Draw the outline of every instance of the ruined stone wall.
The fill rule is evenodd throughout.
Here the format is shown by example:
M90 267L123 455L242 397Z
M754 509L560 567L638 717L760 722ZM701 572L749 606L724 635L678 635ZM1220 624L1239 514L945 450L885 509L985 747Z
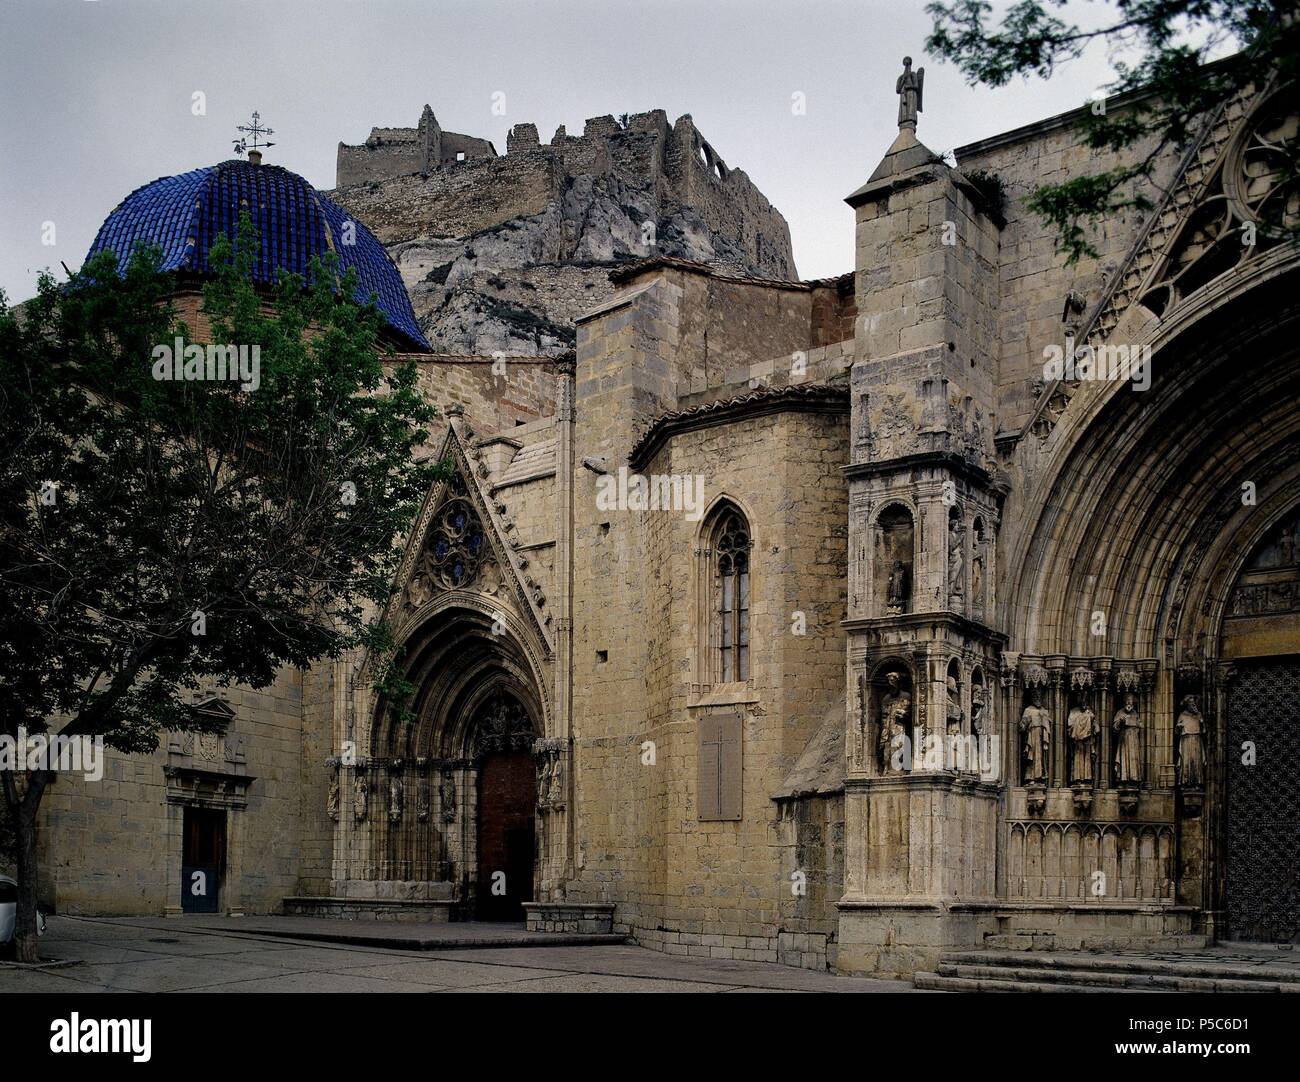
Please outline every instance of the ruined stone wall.
M743 276L790 281L795 275L787 224L742 171L728 169L685 116L671 127L662 109L617 119L612 116L589 118L581 135L571 136L562 127L543 145L533 124L517 124L509 133L506 156L470 156L466 161L412 168L413 156L443 154L454 138L442 131L436 149L426 151L423 127L394 135L376 131L364 147L340 147L338 189L331 195L364 222L389 249L411 293L416 315L435 349L448 352L533 352L556 355L573 346L573 319L613 294L607 271L623 263L659 255L711 264Z
M364 144L355 146L339 143L337 161L337 182L340 187L357 186L412 173L424 173L476 158L497 156L495 149L489 140L443 130L427 104L415 128L373 128Z
M357 216L386 247L415 240L464 239L517 218L525 218L542 213L562 189L563 172L553 156L543 153L476 158L428 175L402 172L354 182L326 194Z

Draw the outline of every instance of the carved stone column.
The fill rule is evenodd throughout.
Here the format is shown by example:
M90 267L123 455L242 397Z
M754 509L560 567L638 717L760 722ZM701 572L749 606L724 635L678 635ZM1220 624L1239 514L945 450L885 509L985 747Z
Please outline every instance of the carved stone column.
M1057 788L1068 787L1068 764L1065 720L1068 710L1066 692L1067 659L1063 654L1046 658L1046 664L1050 677L1051 688L1050 701L1052 713L1052 738L1050 779L1053 786Z
M1098 761L1095 782L1095 789L1105 790L1112 788L1111 757L1112 741L1111 737L1110 722L1114 712L1112 689L1112 674L1113 659L1106 657L1093 658L1093 666L1098 696L1098 705L1100 728Z

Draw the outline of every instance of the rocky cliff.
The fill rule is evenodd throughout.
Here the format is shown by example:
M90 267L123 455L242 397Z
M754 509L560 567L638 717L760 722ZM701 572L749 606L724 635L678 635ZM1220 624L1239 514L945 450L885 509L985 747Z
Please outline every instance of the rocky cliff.
M337 189L330 195L367 225L388 248L406 281L419 321L435 351L460 354L558 353L574 345L573 319L612 294L607 272L620 263L660 255L709 263L747 276L794 280L788 225L743 172L728 167L685 115L670 127L664 111L587 120L582 136L569 136L561 126L549 144L541 144L534 125L518 124L510 131L506 155L498 156L489 142L442 131L428 106L415 129L374 129L364 145L339 147Z

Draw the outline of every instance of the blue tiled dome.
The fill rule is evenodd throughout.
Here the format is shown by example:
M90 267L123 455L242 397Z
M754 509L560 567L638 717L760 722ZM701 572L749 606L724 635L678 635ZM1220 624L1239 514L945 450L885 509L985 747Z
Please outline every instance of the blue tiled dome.
M253 275L258 282L273 283L281 270L306 275L311 256L334 251L342 269L355 267L359 282L356 300L365 303L373 293L378 307L403 343L425 351L430 348L418 325L400 275L384 248L368 229L294 173L279 167L234 160L155 181L129 194L106 218L87 257L107 248L125 260L137 244L153 244L162 248L164 269L207 272L210 247L220 234L234 235L241 211L246 208L261 236L261 250ZM355 222L355 244L344 244L345 223Z

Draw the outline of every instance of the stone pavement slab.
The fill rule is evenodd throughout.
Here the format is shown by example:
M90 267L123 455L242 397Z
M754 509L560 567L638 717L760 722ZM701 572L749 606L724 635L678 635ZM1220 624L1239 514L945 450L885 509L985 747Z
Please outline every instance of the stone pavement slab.
M0 968L0 993L115 991L256 992L549 992L911 991L906 982L848 978L765 963L672 956L622 943L581 946L524 945L507 935L495 946L412 950L364 944L295 940L254 930L250 923L153 918L86 918L53 916L41 948L46 957L83 959L84 963L53 971ZM472 931L458 942L472 944L479 933Z
M621 935L531 932L521 923L448 922L427 923L288 916L235 917L191 915L181 918L187 930L242 934L416 950L435 949L462 949L503 945L525 946L571 946L626 942ZM177 918L138 917L134 918L100 918L122 926L153 930L174 928Z

